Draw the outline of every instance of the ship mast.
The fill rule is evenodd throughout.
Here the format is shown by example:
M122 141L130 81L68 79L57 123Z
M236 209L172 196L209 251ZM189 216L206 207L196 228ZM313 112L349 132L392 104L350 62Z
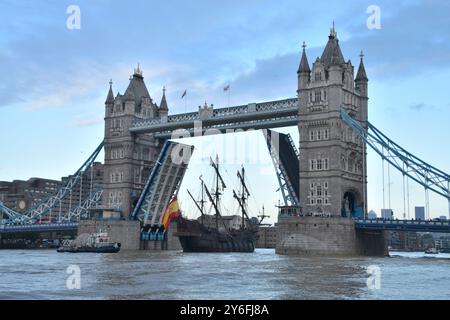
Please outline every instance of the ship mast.
M239 197L235 191L234 189L233 191L233 195L236 199L238 202L241 208L242 216L241 225L241 229L245 229L245 219L246 217L249 221L250 220L247 214L246 205L246 201L250 194L247 187L245 183L245 170L242 166L242 174L238 170L237 175L241 183L242 189L241 196Z
M221 215L216 201L214 199L207 187L207 186L203 184L205 192L213 206L215 210L216 214L216 229L219 230L218 225L218 220ZM228 233L228 229L223 220L221 219L225 229ZM202 181L203 183L203 180Z
M219 207L220 195L221 195L219 185L220 182L222 189L226 189L226 186L222 177L219 170L219 162L218 155L216 155L216 162L214 162L211 157L210 159L211 165L214 169L216 174L216 186L214 195L215 197L215 201L213 201L211 196L210 201L214 203L213 204L216 212L215 219L216 228L218 231L218 222L220 214L218 207ZM209 192L205 185L205 190L209 196Z
M201 223L203 226L204 222L204 203L206 202L204 199L204 183L200 176L202 188L201 200L199 201L196 200L190 192L191 191L187 190L188 193L191 198L194 202L196 206L201 213ZM199 203L200 201L200 205Z
M257 217L261 217L260 218L259 224L262 225L262 223L265 218L269 218L271 216L265 215L265 208L263 204L262 209L262 214Z

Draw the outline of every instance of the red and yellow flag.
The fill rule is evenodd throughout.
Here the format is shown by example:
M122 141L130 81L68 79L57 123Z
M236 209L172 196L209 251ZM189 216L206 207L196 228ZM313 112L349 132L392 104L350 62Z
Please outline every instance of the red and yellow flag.
M176 195L169 203L162 218L162 223L164 226L164 228L167 232L171 220L176 218L180 216L181 214L179 207L178 201Z

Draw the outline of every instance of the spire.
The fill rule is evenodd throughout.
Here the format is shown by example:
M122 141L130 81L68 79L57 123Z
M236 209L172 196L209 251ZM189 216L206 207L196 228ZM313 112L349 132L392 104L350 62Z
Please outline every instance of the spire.
M132 76L137 76L143 78L143 73L141 69L140 68L140 63L138 62L137 68L134 69L134 75Z
M143 74L139 63L138 64L137 68L134 69L134 73L132 77L130 77L130 82L124 94L124 98L131 100L135 100L138 105L142 100L142 98L148 98L151 102L151 98L149 94L142 75Z
M105 104L112 104L114 101L114 95L112 89L112 83L113 85L112 78L109 83L110 85L109 91L107 96L107 100L106 98Z
M163 94L160 105L160 110L162 110L167 111L168 109L168 105L166 100L165 91L166 93L165 85L163 88Z
M336 38L337 40L337 33L335 29L335 22L333 19L332 28L330 29L330 33L329 37L330 39L334 39Z
M306 45L304 41L302 46L303 50L300 65L298 71L298 73L309 73L311 72L306 54Z
M333 20L333 25L330 31L329 39L320 59L327 69L331 65L335 65L344 64L345 60L339 45L339 41L337 37L337 34L334 21Z
M368 81L368 78L366 73L363 59L364 57L363 51L361 51L360 58L361 58L360 63L357 74L355 81L359 81L363 80Z

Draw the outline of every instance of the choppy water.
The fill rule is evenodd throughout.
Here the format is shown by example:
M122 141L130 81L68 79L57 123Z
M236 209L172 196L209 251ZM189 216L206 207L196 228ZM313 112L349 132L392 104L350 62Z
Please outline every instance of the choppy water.
M117 254L64 254L46 250L28 251L0 250L0 299L450 299L450 254L428 255L420 253L394 253L388 258L313 258L282 256L274 254L274 250L257 249L255 253L205 254L174 252L121 252ZM69 265L79 265L81 272L81 289L70 290L65 286L69 275L65 272ZM368 277L367 268L371 265L379 266L381 272L379 289L368 289L366 282Z

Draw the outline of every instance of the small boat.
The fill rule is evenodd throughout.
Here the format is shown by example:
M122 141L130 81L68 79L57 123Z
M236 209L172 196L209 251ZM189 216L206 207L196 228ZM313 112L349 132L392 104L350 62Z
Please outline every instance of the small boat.
M438 250L434 247L430 247L432 248L428 248L425 252L425 254L439 254Z
M100 232L92 234L83 234L79 236L74 240L71 241L69 240L64 241L62 245L57 250L57 252L82 253L86 252L97 253L115 253L120 251L121 244L116 242L110 242L110 237L109 239L108 233L100 231Z

